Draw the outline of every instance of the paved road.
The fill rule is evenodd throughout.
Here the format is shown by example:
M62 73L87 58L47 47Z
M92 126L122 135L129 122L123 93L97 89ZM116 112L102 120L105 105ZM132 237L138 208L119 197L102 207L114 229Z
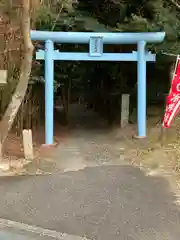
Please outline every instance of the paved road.
M117 164L119 160L119 155L116 144L105 134L91 131L88 133L76 132L69 142L62 144L55 155L58 168L62 165L65 170L73 170L63 173L58 170L51 175L47 176L25 177L5 177L0 179L0 218L8 219L19 222L74 235L75 236L86 236L90 239L105 240L179 240L180 236L180 213L179 208L175 203L177 199L171 190L167 181L163 178L146 176L140 169L127 165L122 161ZM79 170L82 165L84 169Z
M100 167L89 168L80 171L61 174L56 172L52 176L36 177L28 177L6 178L0 180L0 217L38 226L79 236L86 236L91 239L114 240L118 239L127 240L147 240L151 239L170 240L179 240L180 232L180 215L179 208L173 203L177 200L172 192L171 194L168 184L164 179L153 177L148 177L140 170L130 166L104 166Z

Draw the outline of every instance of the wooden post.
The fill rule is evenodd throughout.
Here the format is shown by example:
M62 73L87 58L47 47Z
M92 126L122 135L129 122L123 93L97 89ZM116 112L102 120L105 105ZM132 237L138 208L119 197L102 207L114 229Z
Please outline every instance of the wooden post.
M130 95L128 94L122 94L121 103L121 128L123 128L128 125L129 119L129 105Z
M33 160L34 158L33 148L32 139L32 132L29 128L29 130L23 130L23 144L24 152L24 156L26 160Z

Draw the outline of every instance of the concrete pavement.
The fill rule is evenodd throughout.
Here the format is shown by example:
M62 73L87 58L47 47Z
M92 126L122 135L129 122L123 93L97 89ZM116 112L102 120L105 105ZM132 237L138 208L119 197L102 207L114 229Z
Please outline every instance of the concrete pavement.
M114 240L118 239L127 240L147 240L151 239L170 240L179 240L180 232L180 215L179 208L175 203L177 199L171 190L167 181L162 178L145 176L142 171L131 166L103 166L90 168L75 172L69 172L62 174L57 172L50 176L34 177L16 177L0 179L0 217L41 227L78 236L86 236L90 239Z

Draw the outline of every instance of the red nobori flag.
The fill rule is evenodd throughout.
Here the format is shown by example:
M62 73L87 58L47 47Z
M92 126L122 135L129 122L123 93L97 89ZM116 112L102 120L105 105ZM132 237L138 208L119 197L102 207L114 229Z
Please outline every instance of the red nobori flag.
M179 111L180 109L180 60L179 56L178 56L176 64L175 72L173 78L170 91L168 96L167 97L166 102L166 106L165 113L163 121L163 127L168 128L169 128L173 120Z

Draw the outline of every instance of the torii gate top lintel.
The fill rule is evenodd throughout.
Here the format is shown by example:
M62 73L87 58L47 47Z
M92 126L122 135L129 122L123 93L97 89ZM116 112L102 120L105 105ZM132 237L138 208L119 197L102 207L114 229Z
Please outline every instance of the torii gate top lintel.
M56 32L42 31L38 31L32 30L30 34L31 36L31 40L43 41L50 40L54 42L61 43L75 43L73 44L80 43L88 43L90 38L93 37L102 37L103 39L103 43L106 44L136 44L141 41L144 41L150 43L154 43L161 42L164 40L165 36L165 32L148 32L146 33L142 32L138 33L128 32L123 33L117 32L109 33L111 32L101 32L97 33L93 32Z
M97 33L91 32L58 32L38 31L32 30L30 33L31 40L40 41L45 41L45 50L39 50L36 54L36 59L41 60L45 60L45 108L46 125L45 126L46 144L53 144L53 121L53 112L54 106L53 97L54 91L53 87L54 79L54 60L69 61L137 61L138 69L137 77L138 85L138 137L142 138L146 136L146 62L150 61L154 62L156 55L146 51L145 47L147 43L159 43L163 41L165 37L165 32L156 32L124 33L116 32L112 33L108 32L103 33L101 32ZM109 53L103 52L103 44L137 44L137 51L133 51L132 53ZM54 49L54 42L58 43L79 44L89 44L89 52L60 52Z

